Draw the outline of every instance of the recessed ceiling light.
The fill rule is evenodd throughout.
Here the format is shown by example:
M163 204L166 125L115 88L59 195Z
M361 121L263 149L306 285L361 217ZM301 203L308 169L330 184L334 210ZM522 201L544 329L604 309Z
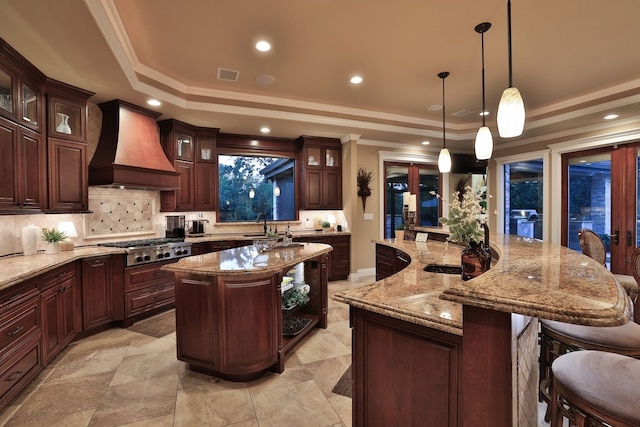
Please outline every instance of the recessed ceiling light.
M270 132L270 128L266 127L263 127L259 130L263 133L268 133Z
M262 41L258 41L255 45L256 49L262 52L267 52L271 50L271 46L270 43L264 40L260 40Z
M147 101L147 104L153 106L160 106L161 104L162 103L158 100L154 99L151 99Z
M614 119L618 117L618 114L609 114L604 117L605 120L610 120Z
M357 75L350 77L350 82L353 84L360 84L363 82L363 78L361 76Z
M429 145L430 143L430 141L425 141L427 140L421 142L423 143L420 144L425 145Z
M490 113L488 111L484 111L480 113L480 116L488 116Z
M442 109L442 105L440 104L434 104L429 106L428 107L428 111L438 111Z

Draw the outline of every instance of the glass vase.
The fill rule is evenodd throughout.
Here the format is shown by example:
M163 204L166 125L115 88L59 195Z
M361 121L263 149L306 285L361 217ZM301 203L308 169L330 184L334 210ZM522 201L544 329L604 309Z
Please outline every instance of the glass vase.
M486 251L482 242L478 243L471 240L466 248L462 250L461 257L462 271L461 276L464 281L469 280L480 275L490 269L490 254Z

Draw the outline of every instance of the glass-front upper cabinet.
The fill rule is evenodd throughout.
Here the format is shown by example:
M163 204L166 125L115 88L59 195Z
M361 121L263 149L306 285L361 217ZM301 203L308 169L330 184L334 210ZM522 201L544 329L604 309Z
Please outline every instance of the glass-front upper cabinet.
M325 154L325 166L330 167L340 167L340 155L341 155L340 151L332 149L326 149Z
M39 113L40 109L38 93L28 85L24 84L22 86L22 121L36 128L40 127L39 118Z
M75 102L69 99L63 99L56 96L49 96L49 133L58 137L81 141L85 141L86 117L86 103Z
M14 110L13 101L13 80L11 75L7 73L0 69L0 109L5 112L13 114Z
M193 139L191 136L178 134L176 136L176 154L177 158L182 160L193 161L193 143Z
M306 160L308 166L322 166L321 161L323 160L322 157L322 149L318 147L307 147L306 150L307 159Z
M197 162L208 162L215 163L215 140L212 138L208 138L198 137L198 155Z

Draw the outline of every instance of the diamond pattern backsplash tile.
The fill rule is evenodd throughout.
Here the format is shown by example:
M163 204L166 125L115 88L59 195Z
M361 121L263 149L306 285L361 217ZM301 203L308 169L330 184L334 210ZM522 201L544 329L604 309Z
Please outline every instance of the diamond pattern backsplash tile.
M90 208L94 213L84 215L84 228L85 238L94 238L113 237L123 235L154 234L155 230L154 218L156 206L156 201L153 192L132 190L127 192L124 196L122 190L114 190L120 193L110 193L108 189L100 189L101 191L94 191L89 200Z

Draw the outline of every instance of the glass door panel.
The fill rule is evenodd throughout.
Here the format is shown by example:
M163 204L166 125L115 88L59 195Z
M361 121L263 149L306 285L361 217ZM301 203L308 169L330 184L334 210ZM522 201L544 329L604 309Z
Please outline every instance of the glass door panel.
M437 169L432 168L418 167L419 181L419 190L417 207L418 211L417 215L419 219L417 225L439 227L440 210L439 199L430 192L439 193L439 173Z
M14 112L13 111L12 84L12 76L1 70L0 71L0 108L10 113Z
M607 255L607 265L609 265L611 247L610 243L612 206L611 193L612 188L611 173L611 153L601 153L592 155L586 155L570 158L568 162L567 203L567 246L577 251L581 251L578 239L578 229L585 228L592 230L599 235L605 244Z
M398 165L385 163L385 219L384 238L395 238L395 227L403 223L403 193L409 191L409 165Z
M542 239L543 225L543 159L534 159L526 161L515 162L504 165L504 204L505 208L504 217L504 233L526 237Z

